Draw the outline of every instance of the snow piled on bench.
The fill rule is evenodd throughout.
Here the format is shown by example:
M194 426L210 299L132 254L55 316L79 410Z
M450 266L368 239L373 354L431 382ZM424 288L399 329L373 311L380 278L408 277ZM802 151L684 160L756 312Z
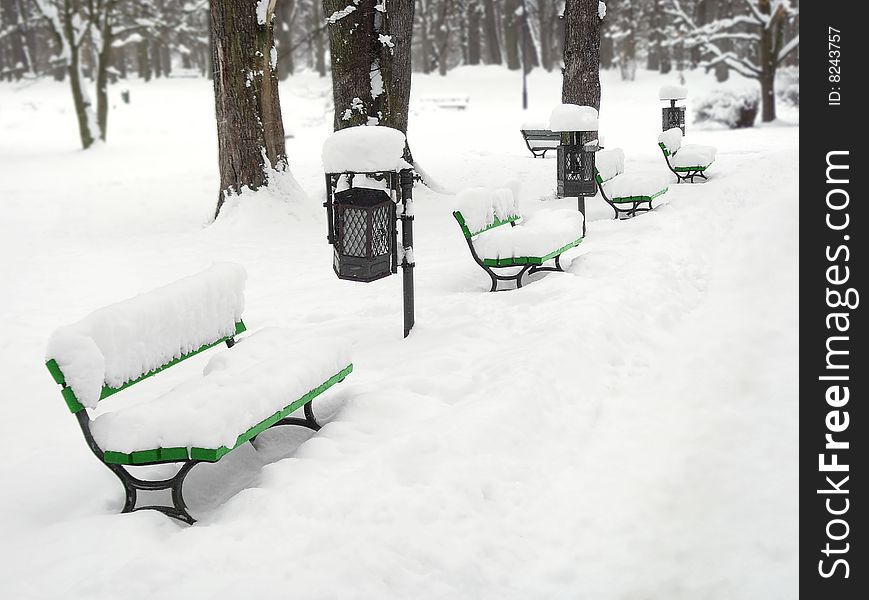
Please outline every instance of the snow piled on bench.
M243 267L230 263L217 263L207 270L138 296L97 310L76 323L58 328L51 336L45 360L55 359L64 375L67 383L83 406L94 408L98 402L103 384L118 387L151 371L182 355L235 333L235 325L241 318L244 306L244 288L247 275Z
M553 131L598 131L598 111L592 107L573 104L562 104L555 107L552 111L550 116L549 129Z
M620 148L616 148L611 150L602 150L596 153L595 158L595 165L601 178L606 181L624 172L625 158L624 151Z
M503 259L525 257L543 257L577 240L582 237L584 216L575 209L556 209L554 210L541 210L523 220L521 224L515 227L501 227L493 229L477 237L473 243L477 254L483 259Z
M663 143L671 154L675 154L680 149L682 140L683 134L680 128L674 127L659 134L658 139L659 142Z
M632 173L621 174L609 181L604 183L605 193L614 201L618 201L618 199L642 196L647 197L652 197L661 192L667 190L670 177L667 172Z
M357 126L336 131L327 138L322 148L322 161L324 169L327 173L338 173L347 171L358 172L371 172L399 170L412 167L403 158L406 139L404 133L396 129L383 126Z
M351 364L346 342L337 339L319 338L299 339L298 332L277 328L265 328L237 341L235 346L214 355L204 368L203 374L185 382L153 400L99 416L92 422L92 433L102 449L126 453L157 448L186 447L214 448L235 446L238 436L289 405Z
M673 167L678 167L709 166L715 159L718 151L715 147L703 145L690 144L682 146L672 161Z
M521 213L518 207L517 196L510 188L500 188L496 189L479 187L463 189L457 196L455 210L461 213L467 227L471 233L476 233L494 224L496 220L505 221L513 217L521 217Z
M659 90L659 99L664 100L680 100L688 98L688 89L682 86L670 85L664 85Z

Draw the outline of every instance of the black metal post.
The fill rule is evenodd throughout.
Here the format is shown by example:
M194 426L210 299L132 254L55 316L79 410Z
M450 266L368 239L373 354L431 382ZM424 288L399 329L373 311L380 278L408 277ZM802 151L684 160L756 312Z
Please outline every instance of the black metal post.
M522 51L522 103L523 109L528 109L527 79L527 47L526 32L528 28L527 18L528 16L526 0L522 0L523 17L521 34L522 38L521 53Z
M400 170L400 181L402 205L402 211L401 215L403 256L402 261L403 289L404 337L408 336L415 322L414 307L414 290L413 271L415 264L413 250L413 202L412 198L413 176L411 169Z
M327 219L327 239L330 244L334 245L335 241L334 223L333 204L333 178L331 174L325 174L326 184L326 200L323 205L326 209Z

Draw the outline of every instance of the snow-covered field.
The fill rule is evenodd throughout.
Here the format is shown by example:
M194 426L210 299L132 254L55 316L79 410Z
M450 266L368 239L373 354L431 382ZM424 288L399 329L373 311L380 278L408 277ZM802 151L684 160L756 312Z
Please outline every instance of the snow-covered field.
M629 221L616 222L601 199L590 200L588 234L566 273L541 274L521 290L488 295L488 277L473 262L451 213L455 191L518 179L523 212L574 205L572 200L554 200L555 160L532 159L516 130L520 122L546 116L560 97L560 76L534 72L530 80L531 115L521 115L518 75L499 68L477 68L415 79L409 138L416 158L449 195L416 188L417 325L408 340L401 339L401 277L360 285L335 279L326 234L320 147L330 131L329 82L304 73L284 83L281 91L291 168L305 195L289 181L233 204L211 225L218 181L211 82L181 79L114 85L108 145L79 152L68 89L65 84L0 85L0 288L0 398L0 597L7 599L403 598L759 599L789 599L797 596L797 169L798 115L781 109L782 123L734 132L690 125L686 141L719 147L709 183L671 186L665 206ZM200 522L187 528L151 511L121 516L122 486L91 455L42 362L51 331L98 308L203 269L219 259L242 263L249 273L245 319L250 329L279 324L306 336L344 335L353 349L355 372L314 405L329 422L316 436L287 429L262 435L260 450L241 447L214 465L198 465L187 481L186 496ZM629 85L604 72L601 130L605 147L626 150L626 172L666 170L656 143L660 125L659 85L679 81L642 73ZM168 390L204 364L204 355L105 402L106 408ZM471 96L465 112L431 109L421 97L454 92ZM710 77L688 74L692 95L713 84ZM132 104L120 104L121 88L130 87Z

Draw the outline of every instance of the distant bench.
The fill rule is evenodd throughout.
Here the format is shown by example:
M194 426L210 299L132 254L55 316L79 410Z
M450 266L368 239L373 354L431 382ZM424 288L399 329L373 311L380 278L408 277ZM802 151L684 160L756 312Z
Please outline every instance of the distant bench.
M345 347L340 342L314 338L302 342L295 333L277 328L265 328L241 339L236 337L247 329L241 319L246 274L241 266L226 263L131 299L99 309L81 321L55 330L49 343L46 366L57 384L70 411L75 415L90 449L122 482L126 497L122 513L151 508L186 523L194 523L182 495L182 485L189 471L200 462L215 462L272 426L300 425L316 431L320 428L311 408L312 400L353 371ZM203 370L192 374L178 386L149 401L121 407L92 419L87 410L96 408L98 402L221 343L232 349L214 354ZM167 479L142 479L133 475L129 467L179 463L178 473ZM170 491L172 504L136 506L138 491ZM289 415L303 408L304 418Z
M468 95L432 95L420 97L419 101L425 105L434 106L441 109L464 110L468 107L470 99Z
M560 132L554 132L539 126L527 125L529 126L523 126L520 130L527 147L535 158L539 157L544 158L547 151L556 150L560 144L561 136Z

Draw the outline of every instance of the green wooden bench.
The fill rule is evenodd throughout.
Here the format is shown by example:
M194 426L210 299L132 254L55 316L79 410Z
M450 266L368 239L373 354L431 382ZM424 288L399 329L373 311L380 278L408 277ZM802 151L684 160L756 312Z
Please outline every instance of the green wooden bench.
M710 146L691 144L682 144L683 133L680 128L675 127L659 134L659 146L664 156L667 165L671 172L677 176L677 184L687 180L694 184L694 178L699 177L707 181L706 171L714 161L717 153L717 148Z
M525 219L516 207L510 189L486 190L482 188L472 188L459 193L460 208L452 213L460 227L474 261L491 277L491 292L497 291L499 281L514 281L516 288L522 288L524 275L544 271L563 271L560 259L563 253L579 245L585 236L585 214L568 209L542 210ZM506 274L502 273L503 268L514 272ZM545 264L551 260L554 264L550 267Z
M297 368L303 373L298 384L306 392L290 391L291 397L267 396L258 386L277 365L262 359L281 347L277 342L285 337L280 329L265 330L237 339L247 328L239 318L232 330L226 332L226 326L210 328L214 333L196 348L176 351L170 359L120 384L104 382L97 396L84 401L84 386L67 375L80 371L80 352L67 349L45 363L70 411L76 418L90 450L122 482L126 497L122 512L151 509L188 523L196 522L187 509L182 490L185 477L195 465L204 462L214 463L233 450L249 442L266 429L284 425L299 425L315 431L321 429L310 406L315 398L351 373L354 365L341 356L327 361L317 369L331 374L325 378L319 374L305 376L304 370L327 354L328 350ZM221 345L234 349L214 354L203 375L189 379L178 387L152 401L127 407L92 418L89 411L95 407L95 400L101 401L142 382L192 357ZM100 320L99 311L74 326L74 336L64 333L64 341L84 339L109 357L111 342L105 340L125 334L120 330L135 326L129 318L136 306L127 301L100 310L109 311L109 319ZM185 440L186 431L201 438L203 433L194 433L206 416L232 433L231 441L222 433L224 443L199 444ZM133 475L131 468L166 463L179 464L176 475L166 479L148 480ZM137 505L137 492L167 490L171 492L171 505ZM178 306L178 299L170 300L165 308L184 314L187 309L195 309L198 298L185 298L187 305ZM147 325L140 331L154 330L154 311L142 319ZM136 438L147 438L151 430L155 432L154 439L164 439L166 443L149 444ZM161 432L161 423L171 425L164 436ZM301 408L305 417L290 416ZM300 355L291 362L304 362L304 356ZM145 294L130 300L138 301L149 296ZM100 326L92 327L95 314ZM233 402L222 402L230 394ZM295 364L284 366L291 372ZM130 340L133 347L137 344L134 337ZM178 320L178 315L164 313Z
M615 213L614 218L633 217L638 213L650 211L653 207L652 202L668 191L666 175L660 176L656 174L624 174L624 152L619 148L598 152L596 157L595 176L602 197L613 209Z

